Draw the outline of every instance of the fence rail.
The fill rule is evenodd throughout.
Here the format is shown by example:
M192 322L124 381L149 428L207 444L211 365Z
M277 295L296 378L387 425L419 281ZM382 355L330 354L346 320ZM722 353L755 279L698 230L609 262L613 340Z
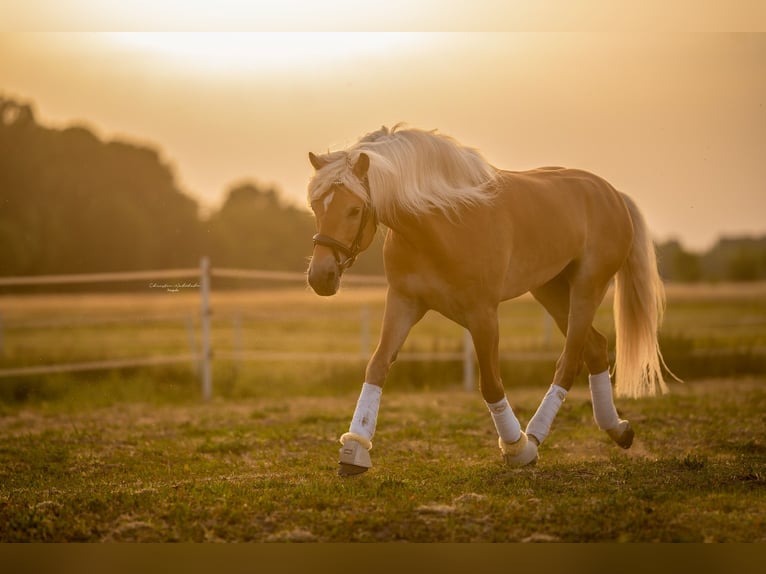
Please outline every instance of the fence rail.
M156 366L187 362L195 362L199 360L199 355L193 354L185 355L159 356L143 357L87 362L24 367L0 369L0 378L35 375L64 373L69 372L78 372L115 369L131 367Z
M70 274L66 275L48 275L16 277L0 277L0 287L13 286L58 285L65 284L81 284L111 282L121 282L141 280L173 279L199 277L200 268L183 268L181 269L174 269L151 271Z
M194 279L200 290L200 303L198 321L194 321L194 315L180 316L163 315L149 318L153 322L157 321L186 320L190 352L172 355L161 355L82 362L5 368L0 370L0 379L15 377L189 363L195 365L200 378L203 400L210 400L213 391L212 360L273 362L294 361L353 362L367 360L370 346L369 309L363 308L361 316L361 342L359 351L340 352L336 351L255 351L243 349L241 338L241 316L235 317L235 349L213 349L211 333L211 278L301 283L305 284L306 278L303 273L213 267L207 258L202 258L199 268L187 268L145 271L0 278L0 286L26 286L141 281L159 282L170 279ZM398 361L446 361L463 362L463 385L467 390L474 389L474 353L471 335L465 329L462 350L454 352L402 352L397 356ZM387 284L384 276L347 275L343 281L348 284L377 286ZM142 318L133 316L77 320L70 324L84 325L120 322L138 323ZM503 354L504 358L531 360L553 360L556 356L545 351ZM42 320L32 323L32 327L51 327L67 324L58 320ZM3 327L0 316L0 350L2 346ZM546 332L551 329L549 317L545 324Z
M363 358L362 353L286 352L268 352L218 349L213 353L211 333L211 322L212 310L210 305L211 277L230 279L305 283L306 278L304 273L212 267L208 258L202 258L199 268L184 268L143 271L7 277L0 278L0 287L89 284L140 281L160 282L171 279L193 279L199 281L200 295L199 328L199 351L184 354L112 359L97 361L4 368L0 370L0 379L14 377L164 365L189 362L197 365L201 380L202 394L204 401L212 397L212 362L214 358L218 359L246 361L357 361ZM386 277L374 276L347 275L343 282L356 285L386 285ZM453 360L465 358L465 354L428 354L430 360ZM57 321L39 321L37 326L57 326ZM137 317L125 318L131 322L137 322ZM404 355L402 360L415 360ZM0 341L2 341L2 328L0 328ZM93 325L102 321L94 320Z

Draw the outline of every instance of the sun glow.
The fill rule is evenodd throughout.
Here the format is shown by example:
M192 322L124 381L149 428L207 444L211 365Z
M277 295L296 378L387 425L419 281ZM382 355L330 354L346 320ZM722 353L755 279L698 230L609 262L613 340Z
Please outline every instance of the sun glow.
M265 33L137 33L128 32L106 34L118 46L154 57L171 60L173 64L201 67L225 72L230 70L247 71L286 72L337 65L367 57L390 56L392 51L410 47L421 39L419 34L405 33L353 33L347 32L287 33L283 32Z

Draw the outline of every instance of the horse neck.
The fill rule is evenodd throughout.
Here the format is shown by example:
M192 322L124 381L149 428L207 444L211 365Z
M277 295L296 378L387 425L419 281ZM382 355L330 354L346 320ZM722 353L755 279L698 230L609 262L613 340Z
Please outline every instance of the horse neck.
M445 237L454 233L449 230L451 224L445 215L440 213L422 214L414 215L408 212L394 213L395 214L380 221L393 232L403 238L411 245L415 246L419 250L426 245L430 251L445 243Z
M379 215L379 221L384 225L393 231L405 237L417 235L424 219L424 215L414 215L408 212L401 210L395 210L394 212L383 215Z

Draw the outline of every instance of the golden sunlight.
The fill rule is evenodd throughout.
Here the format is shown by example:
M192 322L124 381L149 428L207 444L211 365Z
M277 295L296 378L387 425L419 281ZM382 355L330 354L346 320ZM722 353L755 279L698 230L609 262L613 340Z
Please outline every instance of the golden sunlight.
M343 32L335 33L147 33L122 32L104 34L115 46L160 58L168 59L173 65L203 67L205 72L216 71L225 73L229 71L292 72L336 65L366 57L389 56L394 51L413 46L422 41L421 35L404 33L382 33L372 34Z

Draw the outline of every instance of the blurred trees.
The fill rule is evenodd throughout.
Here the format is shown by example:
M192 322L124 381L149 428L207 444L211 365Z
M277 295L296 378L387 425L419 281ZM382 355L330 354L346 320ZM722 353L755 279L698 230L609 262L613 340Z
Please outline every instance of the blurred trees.
M30 106L0 96L0 276L154 269L197 266L202 255L210 255L215 265L268 269L304 270L314 231L313 217L307 212L282 203L276 191L245 183L232 188L220 210L202 219L197 202L179 189L172 169L154 148L116 141L104 143L85 127L52 129L39 125Z
M202 254L210 256L214 266L303 271L312 249L311 238L315 230L312 214L283 202L277 190L244 181L230 188L220 209L203 219L196 201L178 189L172 169L155 149L117 141L103 142L85 127L53 129L37 124L31 105L0 97L0 272L1 276L153 269L196 266ZM745 281L766 279L766 238L723 238L706 254L687 252L677 240L658 245L658 257L662 276L667 280L683 282L712 281ZM382 244L384 233L380 232L372 246L355 264L355 272L382 274Z
M120 142L104 143L83 127L72 127L62 130L49 129L36 124L31 107L0 98L0 274L20 275L144 269L197 264L200 251L200 225L197 203L177 188L171 170L161 159L156 150Z
M712 280L750 281L762 279L766 279L766 236L758 238L746 237L729 237L721 238L712 249L702 256L702 263L705 279Z
M306 269L313 246L311 238L316 231L314 217L310 212L285 204L281 199L278 191L272 188L260 188L252 182L243 182L229 189L225 201L219 211L212 214L205 224L207 252L216 266L254 269L302 271ZM382 232L377 240L355 265L354 271L371 274L382 274Z
M276 189L259 189L255 184L247 182L231 188L220 210L212 214L205 224L207 236L207 251L215 265L225 267L283 270L305 270L307 263L307 257L311 252L311 237L315 233L313 217L310 213L282 203Z
M676 239L657 246L658 259L661 275L667 280L688 283L696 282L747 281L766 280L766 236L756 238L744 236L745 237L722 237L709 251L699 254L686 251Z
M663 278L685 283L701 281L702 276L702 272L700 256L696 254L686 251L680 243L676 240L672 240L657 246L658 264Z

